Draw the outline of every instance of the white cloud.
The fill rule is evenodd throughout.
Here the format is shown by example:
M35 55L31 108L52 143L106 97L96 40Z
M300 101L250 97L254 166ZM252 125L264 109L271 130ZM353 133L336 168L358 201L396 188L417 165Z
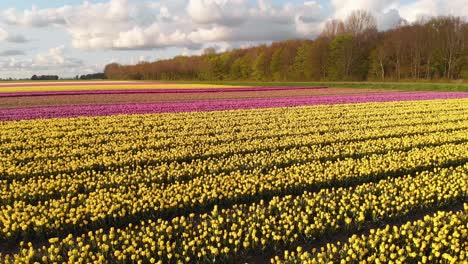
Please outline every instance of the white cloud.
M7 39L9 35L9 34L5 29L1 28L0 29L0 41L3 41Z
M6 23L10 24L27 26L36 27L43 27L48 26L51 24L65 24L65 14L68 13L71 8L70 6L66 6L58 8L43 9L39 9L34 6L29 10L25 10L22 12L17 12L15 9L11 8L3 12L3 16Z
M190 0L187 9L188 13L194 22L201 23L212 23L218 21L222 19L222 12L220 6L215 1L207 0Z
M353 10L360 9L368 10L376 17L379 29L385 30L399 23L403 17L413 22L418 16L426 14L433 15L449 14L460 15L468 14L466 0L443 1L439 0L417 0L402 4L400 0L331 0L332 11L322 7L317 1L307 0L300 2L287 0L284 4L277 4L272 0L202 0L144 0L140 1L122 0L110 0L98 3L85 0L84 4L56 8L39 9L35 7L28 10L8 9L2 13L3 21L7 24L28 27L62 27L70 35L72 47L84 50L144 50L177 47L181 49L199 50L204 46L208 46L223 42L235 45L283 40L293 38L312 38L319 33L324 21L330 18L345 19ZM17 35L13 37L0 29L0 40L21 43L28 40Z
M399 9L402 16L408 20L408 21L413 22L423 17L443 15L448 15L461 16L466 18L468 15L468 5L466 0L452 0L448 1L444 0L417 0L413 2L403 5L401 5Z
M7 42L19 44L28 42L31 41L24 36L20 34L11 34L6 30L2 28L0 28L0 41L5 41Z
M187 12L190 17L195 23L202 24L213 24L236 25L240 24L245 21L245 15L248 8L248 4L246 0L189 0L187 7Z
M117 38L113 40L111 44L113 48L118 49L141 49L162 48L170 46L186 46L195 48L199 46L189 40L187 34L177 30L169 34L164 34L156 23L146 28L136 26L128 31L120 32Z
M369 12L374 15L377 21L378 28L381 30L386 30L398 24L402 19L399 13L396 8L398 7L400 0L355 0L351 1L341 0L332 0L332 4L335 9L334 18L345 20L348 15L353 11L359 9L363 9Z
M254 42L261 41L274 41L292 38L311 38L317 33L318 25L325 17L322 6L313 1L308 1L301 4L292 4L288 3L282 6L274 6L270 1L260 0L256 6L251 7L242 14L243 19L242 23L229 23L217 21L212 21L209 24L194 30L189 35L189 39L197 43L224 41L234 42L239 41L245 42L248 41ZM234 21L231 17L226 21Z
M68 57L64 56L65 47L63 46L53 48L49 49L47 53L41 53L37 54L34 58L26 59L19 59L15 57L11 57L6 60L0 61L0 72L20 71L23 72L32 72L40 74L47 74L54 71L64 72L81 71L85 68L85 66L82 60ZM13 54L16 55L21 55L19 54Z
M25 52L21 50L5 50L0 52L0 56L5 57L16 56L20 56L25 55Z
M7 39L6 39L8 42L20 44L21 43L26 43L30 41L32 41L31 40L20 34L15 34L13 35L9 35Z
M373 12L386 12L391 9L398 5L399 1L397 0L355 0L351 1L345 0L332 0L331 2L335 10L334 17L343 19L347 16L353 11L358 9L362 9L367 10Z
M394 27L400 24L403 20L398 11L399 10L393 9L391 9L384 13L380 13L377 17L377 24L379 29L382 30L386 30Z
M41 9L33 8L29 10L20 11L9 9L3 13L4 19L8 24L31 27L58 26L62 27L71 35L73 47L84 50L109 49L148 49L172 47L179 47L193 49L199 49L208 42L273 41L294 38L313 37L320 22L326 18L322 7L314 1L306 1L300 4L287 3L283 5L275 5L269 0L259 0L255 5L247 0L180 0L144 1L136 3L128 0L109 0L108 2L98 3L85 2L81 5L69 6L53 9Z
M400 11L405 18L412 22L423 16L433 16L438 14L438 9L436 1L430 0L423 0L419 1L415 1L415 2L404 5L400 8Z
M353 10L362 9L369 11L376 17L379 29L384 30L388 29L396 25L403 19L412 22L424 17L447 15L461 16L466 18L468 14L468 5L466 0L416 0L409 2L401 3L401 0L355 0L351 1L347 0L331 0L334 11L333 18L345 19Z

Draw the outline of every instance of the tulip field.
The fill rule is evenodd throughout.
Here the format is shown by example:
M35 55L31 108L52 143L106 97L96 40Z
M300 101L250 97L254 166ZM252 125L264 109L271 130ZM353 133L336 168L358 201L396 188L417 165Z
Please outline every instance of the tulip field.
M435 263L468 263L468 92L412 92L351 88L301 87L249 87L221 85L131 82L39 82L35 83L0 83L0 263Z

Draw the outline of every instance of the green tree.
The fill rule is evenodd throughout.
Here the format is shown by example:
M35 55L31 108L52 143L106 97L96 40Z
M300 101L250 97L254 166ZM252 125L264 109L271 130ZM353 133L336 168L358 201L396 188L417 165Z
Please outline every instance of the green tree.
M297 53L294 59L293 68L293 74L296 78L298 80L310 80L313 74L313 71L311 61L311 54L312 50L311 45L310 43L305 43L299 47L297 51Z
M274 80L281 80L283 75L282 74L282 70L283 68L282 63L282 59L284 51L282 47L278 48L273 52L272 57L270 63L270 71Z
M266 57L264 52L261 52L257 57L253 63L253 68L252 66L253 73L253 77L257 80L265 80L267 75L267 68L268 66Z
M353 54L354 50L353 36L349 35L339 35L331 42L330 47L330 54L327 65L328 65L328 70L327 70L330 80L346 80L350 79L351 68L352 64L355 54Z
M312 71L311 74L311 78L314 80L327 80L327 63L329 55L330 38L320 37L314 41L311 47L311 53L310 66Z
M243 56L236 59L235 59L230 68L230 78L236 80L246 80L250 79L251 72L250 63L249 59L245 56Z

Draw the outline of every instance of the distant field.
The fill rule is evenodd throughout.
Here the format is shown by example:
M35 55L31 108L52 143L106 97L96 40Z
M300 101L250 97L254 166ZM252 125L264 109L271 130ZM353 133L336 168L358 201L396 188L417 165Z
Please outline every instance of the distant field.
M48 84L46 83L63 84L67 83L74 84L84 84L92 82L100 83L113 82L140 83L154 83L177 84L194 85L192 84L211 85L241 86L254 87L263 86L267 87L278 86L310 86L308 87L323 86L341 88L358 88L381 89L401 90L424 91L468 91L468 82L403 82L323 82L281 82L237 81L154 81L115 81L97 80L93 81L81 80L76 81L62 80L52 81L23 81L19 82L15 81L0 81L0 87L13 83L26 84Z
M153 82L130 82L120 81L116 82L103 81L99 82L59 82L55 83L51 82L33 83L0 83L0 93L13 93L36 92L46 92L69 91L81 91L104 90L104 91L111 90L125 90L148 89L163 89L167 90L172 89L194 89L217 88L240 88L243 86L224 85L202 84L181 84L175 83Z
M90 81L88 82L58 82L0 83L0 120L10 120L61 117L70 117L103 115L178 112L230 110L256 108L281 107L287 107L309 105L397 101L460 98L466 97L468 93L458 92L433 92L425 91L393 90L378 88L337 88L325 86L313 86L309 83L297 83L293 86L287 86L288 83L280 83L274 86L259 82L255 87L249 83L226 83L212 84L208 83L142 82L116 81Z
M275 98L337 95L368 94L372 94L385 92L385 90L371 89L351 89L329 88L327 89L283 89L271 90L241 89L243 90L230 89L229 92L205 92L209 89L205 89L201 92L193 92L193 90L174 90L162 92L149 90L115 91L108 91L97 93L89 93L89 91L75 91L72 93L38 93L26 95L22 93L8 94L11 96L7 96L0 94L0 108L16 108L21 107L44 106L74 105L83 104L101 104L124 103L145 103L168 102L183 101L206 100L236 99L263 98Z
M447 259L467 262L466 235L468 231L468 92L430 91L391 90L387 87L346 88L346 84L327 87L309 83L240 84L113 82L0 84L0 263L302 263L337 263L341 260L370 263L396 261L403 263L433 262L448 263Z
M442 83L434 82L436 83L424 82L350 82L247 82L225 81L218 82L195 82L198 83L219 84L230 85L257 86L323 86L343 88L360 88L383 89L401 90L422 91L461 91L468 92L468 83Z

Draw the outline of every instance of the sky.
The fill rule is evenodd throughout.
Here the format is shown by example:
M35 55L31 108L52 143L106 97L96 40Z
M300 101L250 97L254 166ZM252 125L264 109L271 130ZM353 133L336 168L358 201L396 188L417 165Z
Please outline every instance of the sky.
M219 51L289 39L312 39L319 34L325 22L331 19L344 19L355 9L365 9L376 17L379 30L390 29L403 19L409 22L413 22L422 17L443 15L468 16L468 0L301 0L86 0L40 0L34 1L0 0L0 78L28 78L35 74L54 74L65 77L103 71L105 65L113 62L128 64L170 58L177 55L193 55L200 54L204 48L213 47Z

